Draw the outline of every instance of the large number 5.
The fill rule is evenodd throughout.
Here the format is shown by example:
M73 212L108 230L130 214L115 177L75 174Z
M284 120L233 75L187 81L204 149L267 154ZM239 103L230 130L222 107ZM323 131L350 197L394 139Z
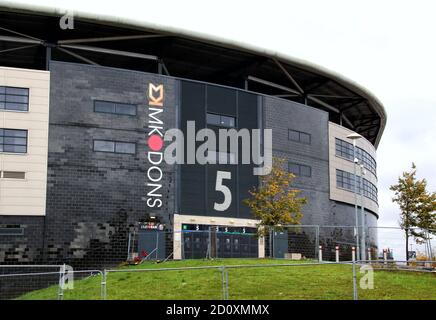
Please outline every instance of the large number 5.
M217 175L216 182L215 190L218 191L222 192L224 196L224 201L221 203L214 202L214 209L218 211L224 211L228 209L231 204L232 200L232 197L230 189L227 186L223 185L223 180L226 179L231 179L231 172L223 171L217 171Z

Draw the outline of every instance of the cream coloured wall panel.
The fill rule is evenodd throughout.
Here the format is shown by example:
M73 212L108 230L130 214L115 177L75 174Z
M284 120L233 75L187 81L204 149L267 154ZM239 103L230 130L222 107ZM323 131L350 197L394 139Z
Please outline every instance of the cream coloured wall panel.
M330 199L355 205L355 195L352 191L336 187L336 169L354 173L354 165L352 161L336 156L336 147L335 137L345 141L350 141L345 137L354 131L352 131L335 123L329 122L329 166L330 188ZM370 142L364 138L362 138L356 141L356 146L361 148L370 154L376 160L376 150ZM363 203L364 207L378 214L378 204L374 201L364 196L363 199ZM377 178L373 173L368 170L364 170L366 171L364 178L377 186ZM357 201L358 205L360 206L362 199L358 194ZM360 168L357 168L357 175L360 175Z
M50 73L46 71L0 67L0 86L9 86L29 88L29 106L28 111L20 112L5 110L0 110L0 128L21 129L28 130L27 153L23 154L5 153L0 153L0 170L25 172L25 179L10 179L0 178L0 215L45 215L47 175L48 139L49 117L49 101Z

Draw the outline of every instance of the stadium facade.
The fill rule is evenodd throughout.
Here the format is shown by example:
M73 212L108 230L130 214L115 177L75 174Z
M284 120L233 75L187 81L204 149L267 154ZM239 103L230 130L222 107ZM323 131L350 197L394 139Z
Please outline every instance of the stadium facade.
M224 128L272 129L272 155L284 159L289 170L297 175L295 185L309 201L304 207L302 225L355 226L355 210L353 146L347 136L356 132L364 137L357 142L357 157L366 169L361 185L367 226L376 226L378 217L376 149L386 123L386 114L380 102L368 91L342 76L309 63L267 50L193 33L117 18L74 13L74 28L61 29L59 21L63 14L54 9L4 5L0 9L0 134L0 263L49 263L64 262L74 265L97 265L125 260L127 251L141 251L141 247L152 249L146 240L160 235L159 259L172 255L174 259L204 257L209 247L207 238L213 231L218 242L214 245L220 257L263 257L268 249L264 239L253 237L257 222L242 201L249 196L248 191L259 184L259 176L253 174L254 164L233 163L232 155L216 152L214 156L230 158L229 164L170 164L152 157L169 144L159 145L162 140L151 141L151 136L176 128L187 134L187 123L194 120L196 129L209 128L214 131ZM326 247L354 245L353 229L332 228L319 234L319 241ZM368 233L368 246L377 246L376 234ZM129 240L132 234L143 234L136 243ZM227 196L232 200L224 208L216 205L224 202Z

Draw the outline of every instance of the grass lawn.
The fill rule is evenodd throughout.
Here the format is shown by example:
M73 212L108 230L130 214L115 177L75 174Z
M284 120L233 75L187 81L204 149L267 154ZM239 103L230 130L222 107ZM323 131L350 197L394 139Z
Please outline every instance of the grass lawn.
M298 265L290 267L285 266L227 269L228 275L228 287L229 299L352 299L353 295L352 276L352 267L348 265L336 265L304 266L304 262L293 262L285 260L261 259L219 259L211 261L196 260L170 261L159 264L152 262L147 262L138 266L117 268L117 270L148 269L207 266L214 266L284 264L292 263ZM182 270L121 272L109 273L107 279L107 299L223 299L223 293L222 272L218 269L203 269L199 270ZM374 289L358 289L359 299L436 299L436 274L401 271L386 271L380 270L374 272ZM100 299L100 276L94 276L80 280L76 279L73 290L65 290L64 299ZM20 297L22 299L57 299L57 286L47 288L31 292ZM362 275L358 273L358 282Z

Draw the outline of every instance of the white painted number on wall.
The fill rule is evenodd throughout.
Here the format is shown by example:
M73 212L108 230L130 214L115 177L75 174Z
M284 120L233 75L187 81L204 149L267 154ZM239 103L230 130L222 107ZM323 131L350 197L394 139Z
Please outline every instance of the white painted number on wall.
M224 211L228 209L231 204L232 200L232 197L230 189L227 186L223 185L223 180L226 179L231 179L231 172L221 171L217 171L216 185L215 190L223 193L224 197L224 201L221 203L214 202L214 210L220 211Z

